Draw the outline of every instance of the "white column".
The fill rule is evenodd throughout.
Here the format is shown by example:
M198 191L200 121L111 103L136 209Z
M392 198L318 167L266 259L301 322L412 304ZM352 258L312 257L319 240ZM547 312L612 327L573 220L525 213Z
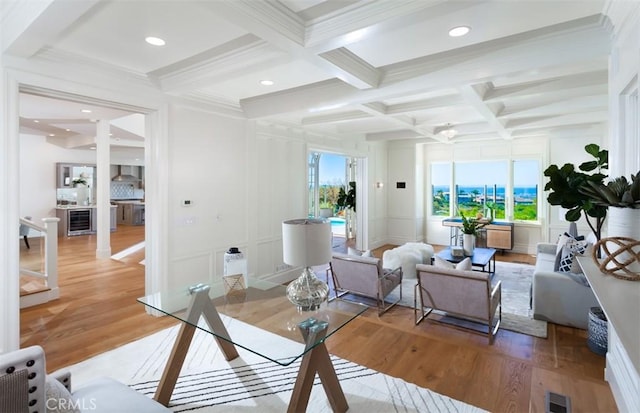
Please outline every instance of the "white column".
M169 106L164 104L157 111L146 115L145 120L145 294L152 294L167 288L168 282L170 225L169 220L169 189L167 183L169 179L170 148L169 141L169 119L170 113Z
M93 212L97 214L97 243L96 258L108 258L111 256L110 237L110 150L109 138L110 124L108 120L98 120L96 127L96 146L97 152L96 156L97 160L96 167L97 180L96 187L96 207Z
M20 322L19 313L20 309L19 290L19 154L19 96L18 83L7 74L0 61L0 192L0 260L0 353L18 349L20 342Z

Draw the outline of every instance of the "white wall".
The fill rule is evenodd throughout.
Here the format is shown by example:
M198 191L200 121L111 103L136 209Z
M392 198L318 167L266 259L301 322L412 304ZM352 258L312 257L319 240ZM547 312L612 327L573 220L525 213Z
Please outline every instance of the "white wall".
M416 210L418 203L417 199L418 189L417 170L416 143L397 142L388 144L388 174L389 188L387 192L388 213L387 227L389 243L399 245L407 242L422 241L422 231L418 229L422 212ZM406 188L398 188L398 183L404 183Z
M244 120L227 118L213 114L171 105L169 112L169 231L169 281L167 287L173 289L200 282L215 282L222 274L224 252L232 246L239 247L247 256L249 276L281 281L293 279L298 273L282 268L281 221L288 219L307 217L307 162L309 150L325 150L366 159L370 172L368 180L371 187L376 177L386 176L386 145L331 140ZM369 223L375 224L367 243L383 243L387 233L380 228L385 219L386 200L370 191L368 199L373 201L370 206ZM192 206L184 207L181 202L187 199L192 201Z
M45 136L20 134L20 216L31 216L36 223L41 224L41 218L55 216L56 196L56 163L60 162L69 163L96 163L96 152L92 150L70 150L48 143Z

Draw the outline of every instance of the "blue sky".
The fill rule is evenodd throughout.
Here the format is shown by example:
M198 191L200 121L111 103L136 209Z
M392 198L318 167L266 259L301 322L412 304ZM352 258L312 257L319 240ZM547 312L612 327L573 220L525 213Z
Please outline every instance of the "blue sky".
M458 162L455 164L456 170L456 182L464 186L482 186L486 184L496 184L500 186L506 185L507 173L507 162L501 161L491 161L487 162ZM532 187L538 185L541 172L539 162L535 160L524 160L522 161L517 161L517 167L514 168L514 187ZM432 184L438 186L449 185L450 175L450 163L432 164Z
M344 185L345 181L345 157L343 156L323 153L320 158L319 177L319 181L321 185L326 184L332 184L339 183Z

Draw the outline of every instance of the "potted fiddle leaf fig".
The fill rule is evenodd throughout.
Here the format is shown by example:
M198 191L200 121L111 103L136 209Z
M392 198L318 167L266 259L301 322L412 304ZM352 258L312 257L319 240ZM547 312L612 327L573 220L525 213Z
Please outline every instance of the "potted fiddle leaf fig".
M545 191L551 191L547 198L549 204L561 206L566 209L565 219L570 222L578 221L583 216L598 240L600 240L602 228L607 212L607 205L597 204L590 194L584 192L593 185L602 185L607 175L603 174L603 169L608 169L608 151L595 144L585 145L585 151L592 156L595 160L584 162L576 168L573 164L567 163L560 168L556 165L551 165L544 171L544 175L549 179L544 188Z

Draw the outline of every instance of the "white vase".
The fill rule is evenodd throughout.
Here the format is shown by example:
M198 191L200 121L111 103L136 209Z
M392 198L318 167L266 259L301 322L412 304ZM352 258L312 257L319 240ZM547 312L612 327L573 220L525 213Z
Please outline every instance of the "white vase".
M609 207L607 214L607 237L625 237L640 241L640 209L612 207ZM626 267L630 270L640 274L640 263L637 262ZM614 253L619 247L611 243L606 243L611 253ZM630 254L621 254L616 258L619 262L629 258ZM612 269L616 264L607 264L607 269Z
M475 239L476 239L475 235L471 234L463 234L463 245L464 255L467 256L472 256L474 251L475 245Z

